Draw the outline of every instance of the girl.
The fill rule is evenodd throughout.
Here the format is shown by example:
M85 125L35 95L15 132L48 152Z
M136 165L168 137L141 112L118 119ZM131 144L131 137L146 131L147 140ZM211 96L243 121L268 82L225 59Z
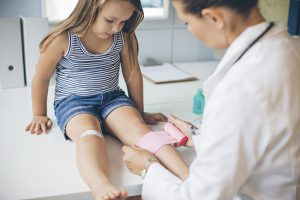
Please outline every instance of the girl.
M49 82L51 76L56 69L56 83L54 108L59 127L64 133L65 138L74 141L76 145L76 153L78 169L82 177L92 191L94 199L123 199L127 197L127 192L113 185L109 178L109 170L106 156L103 133L106 130L113 134L125 144L130 145L137 143L145 134L151 131L144 121L153 123L157 120L164 120L164 116L160 114L150 114L144 113L142 92L142 78L137 58L137 42L134 31L143 18L143 12L140 0L79 0L77 6L68 18L57 25L55 29L47 35L41 43L41 52L32 84L33 118L26 130L36 134L45 133L51 126L51 122L47 115L46 101ZM161 162L183 180L189 172L187 166L177 154L173 147L169 145L164 145L155 153ZM130 97L129 99L118 86L119 67L120 62Z
M257 6L258 0L173 0L174 6L180 19L187 24L189 30L192 34L212 48L228 48L225 54L216 70L203 85L206 102L200 133L192 136L192 143L197 153L194 161L191 165L189 177L183 182L173 175L160 164L147 164L148 171L145 176L142 196L144 200L197 200L201 199L210 200L300 200L300 142L300 42L289 35L284 27L278 23L266 22ZM144 165L144 161L154 156L139 148L124 147L124 160L134 173L139 174ZM193 130L190 124L171 116L169 120L186 133Z

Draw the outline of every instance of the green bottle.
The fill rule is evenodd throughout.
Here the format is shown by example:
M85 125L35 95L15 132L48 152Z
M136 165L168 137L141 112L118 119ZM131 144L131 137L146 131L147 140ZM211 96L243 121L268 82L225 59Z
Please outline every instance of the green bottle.
M202 89L198 89L196 94L195 95L193 99L193 113L195 114L202 115L203 113L205 101L205 98L203 94L203 90Z

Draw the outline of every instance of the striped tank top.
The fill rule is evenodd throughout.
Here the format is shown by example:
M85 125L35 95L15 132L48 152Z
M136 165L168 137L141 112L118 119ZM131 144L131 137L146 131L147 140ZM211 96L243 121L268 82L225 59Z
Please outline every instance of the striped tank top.
M94 95L105 92L112 91L118 88L120 63L120 55L124 44L123 33L119 32L113 35L113 43L110 49L103 53L99 54L93 54L87 51L81 42L80 38L71 32L68 32L69 41L69 45L67 53L59 62L56 67L56 74L55 101L63 99L71 95L87 96Z

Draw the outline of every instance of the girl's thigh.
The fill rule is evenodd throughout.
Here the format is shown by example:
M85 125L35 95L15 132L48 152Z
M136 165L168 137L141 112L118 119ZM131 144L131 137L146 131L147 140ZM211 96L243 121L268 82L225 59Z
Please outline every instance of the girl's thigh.
M120 139L123 144L129 145L137 143L140 138L146 133L151 131L150 127L146 125L142 117L138 111L134 107L130 106L123 106L114 110L106 117L105 122L106 128L113 134L118 138Z

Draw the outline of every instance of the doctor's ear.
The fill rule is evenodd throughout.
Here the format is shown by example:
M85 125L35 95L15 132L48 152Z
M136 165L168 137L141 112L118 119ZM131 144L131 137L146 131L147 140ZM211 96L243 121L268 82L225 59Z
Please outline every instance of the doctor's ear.
M210 7L211 8L207 8L203 9L201 13L203 18L209 23L218 29L223 29L224 27L224 18L222 12L218 8L214 8Z

